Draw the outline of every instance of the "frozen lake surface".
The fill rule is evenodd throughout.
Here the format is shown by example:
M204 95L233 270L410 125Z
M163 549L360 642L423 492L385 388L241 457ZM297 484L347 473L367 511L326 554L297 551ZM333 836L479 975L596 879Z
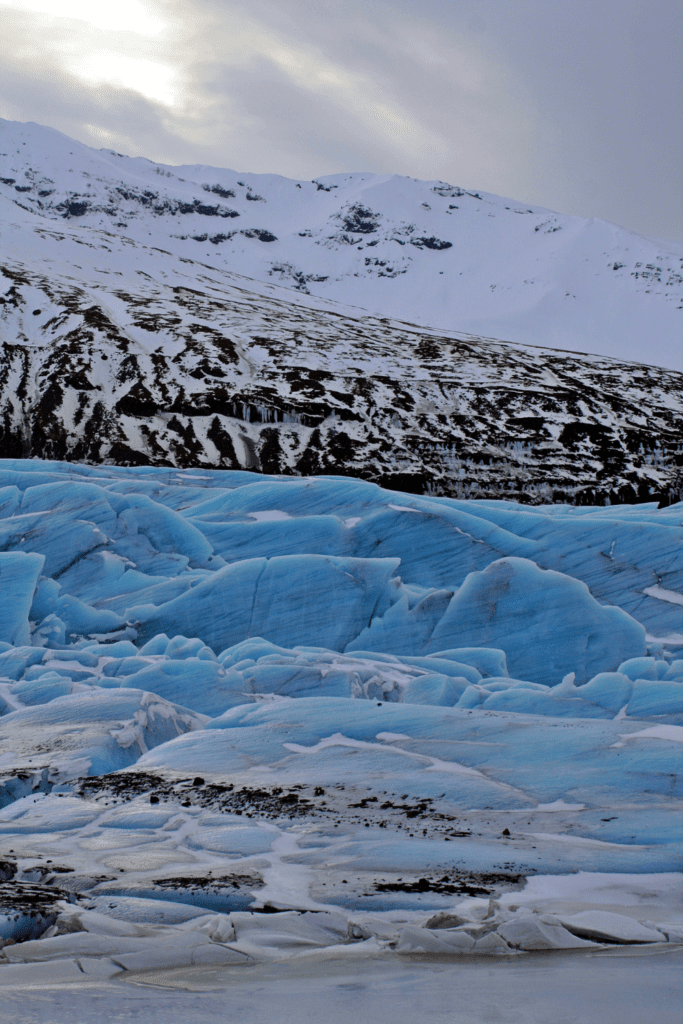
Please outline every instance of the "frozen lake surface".
M0 1015L3 1024L107 1024L143 1021L147 1024L233 1024L295 1024L312 1021L340 1024L353 1020L361 1024L412 1024L416 1021L443 1024L680 1024L683 993L683 949L646 954L630 950L537 954L497 960L478 958L465 962L413 957L407 962L377 956L351 964L347 960L312 963L295 969L282 963L239 968L188 969L132 976L130 982L5 990Z

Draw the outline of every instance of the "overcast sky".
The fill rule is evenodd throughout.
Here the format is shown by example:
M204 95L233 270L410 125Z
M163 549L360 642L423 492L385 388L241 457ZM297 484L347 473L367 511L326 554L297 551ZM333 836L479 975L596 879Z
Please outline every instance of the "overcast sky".
M683 240L683 5L675 0L115 0L0 0L0 117L49 125L86 143L171 163L202 163L308 179L329 173L366 170L442 180L542 205L565 213L603 217L644 234Z

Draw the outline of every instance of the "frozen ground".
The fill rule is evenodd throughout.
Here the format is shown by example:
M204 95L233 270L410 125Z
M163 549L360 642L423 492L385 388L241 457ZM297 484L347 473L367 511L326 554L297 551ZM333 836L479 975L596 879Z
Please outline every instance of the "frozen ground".
M683 732L683 506L523 507L511 503L415 497L349 478L286 479L239 472L186 472L5 460L0 468L0 708L0 978L7 986L84 986L114 984L144 969L173 985L241 977L286 960L294 976L316 963L361 965L426 986L424 956L467 964L466 971L501 970L480 963L521 963L536 953L649 952L643 963L668 964L683 939L680 772ZM596 985L592 959L572 960ZM326 1000L324 970L313 987Z

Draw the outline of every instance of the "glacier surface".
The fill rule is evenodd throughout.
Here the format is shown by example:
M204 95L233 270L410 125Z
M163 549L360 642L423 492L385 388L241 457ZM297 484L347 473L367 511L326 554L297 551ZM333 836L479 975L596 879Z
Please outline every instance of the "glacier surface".
M103 979L125 970L236 964L334 947L349 956L385 952L459 955L683 941L681 762L683 735L683 505L582 507L416 497L348 477L288 478L245 473L4 460L0 466L0 927L2 970L56 960Z

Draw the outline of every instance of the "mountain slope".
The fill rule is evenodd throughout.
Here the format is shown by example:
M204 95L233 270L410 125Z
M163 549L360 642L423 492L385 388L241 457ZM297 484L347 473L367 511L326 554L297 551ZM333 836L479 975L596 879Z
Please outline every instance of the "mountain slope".
M46 226L24 210L5 204L0 267L0 360L1 455L138 464L238 468L278 474L350 474L409 491L455 496L583 503L677 498L681 490L683 375L646 366L435 332L375 317L316 298L243 278L110 233L67 224Z
M223 269L415 323L520 342L643 360L683 371L680 337L683 324L683 250L673 244L643 238L602 221L563 216L548 210L444 184L387 175L356 174L331 176L312 182L297 182L273 175L255 175L201 166L171 167L91 149L43 126L0 121L0 193L8 203L31 213L35 223L70 224L107 231Z

